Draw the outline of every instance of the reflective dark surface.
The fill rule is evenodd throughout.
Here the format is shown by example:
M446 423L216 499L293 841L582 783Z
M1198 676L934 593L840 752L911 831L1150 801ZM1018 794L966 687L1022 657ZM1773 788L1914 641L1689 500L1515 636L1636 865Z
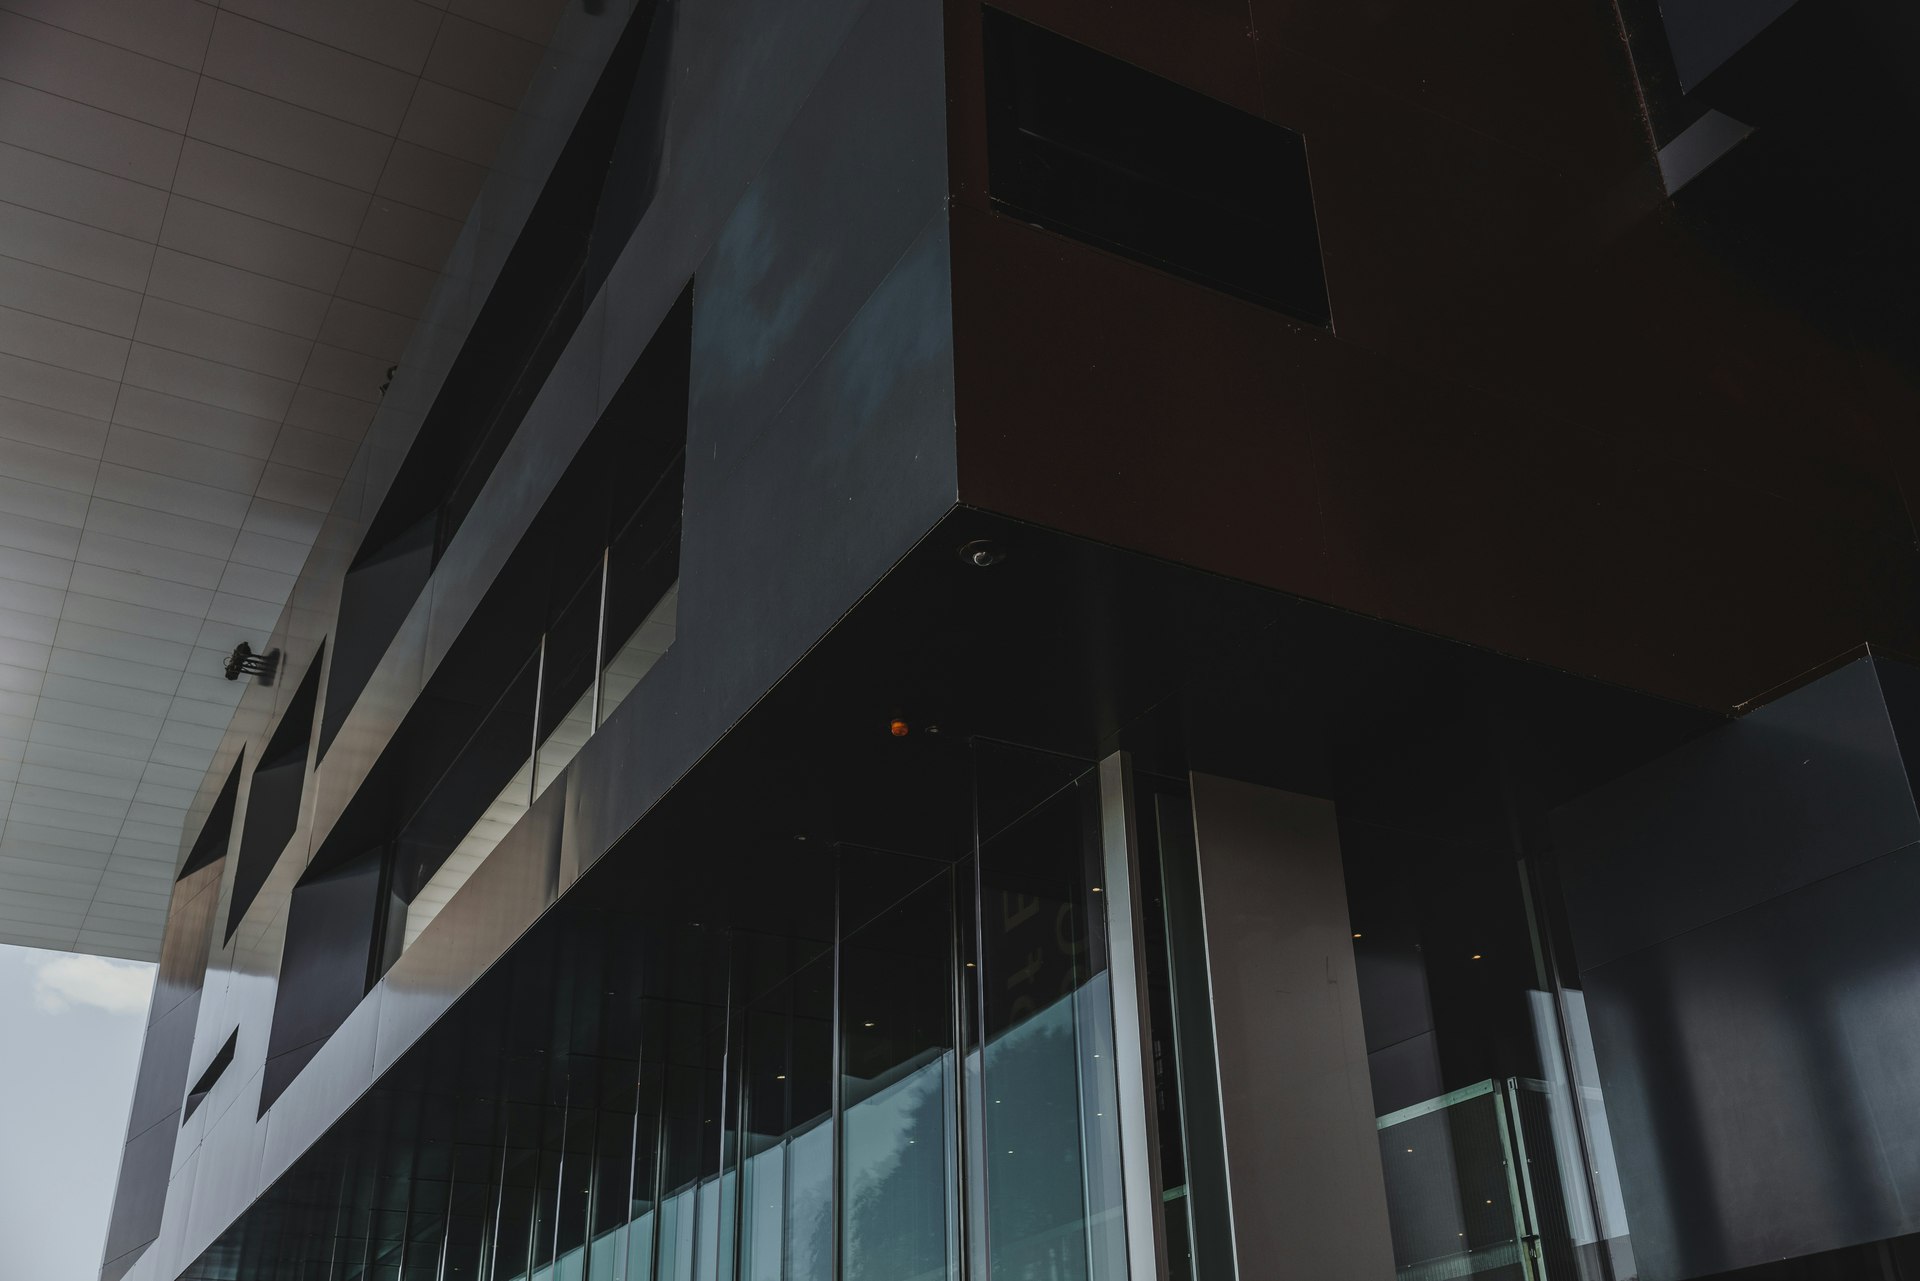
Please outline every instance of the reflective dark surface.
M1649 1278L1905 1227L1900 1062L1910 1012L1880 984L1906 954L1886 938L1912 832L1907 702L1878 724L1867 701L1763 748L1723 716L1854 645L1920 638L1910 512L1912 392L1886 351L1733 257L1692 204L1663 201L1653 149L1672 121L1636 75L1613 7L1360 5L1009 1L1007 13L1302 145L1332 327L1292 318L1011 216L988 181L992 97L981 8L955 0L571 5L503 165L461 233L462 275L437 293L273 639L294 672L328 648L326 756L265 858L208 864L175 899L236 925L155 1016L111 1255L150 1276L329 1275L750 1277L1108 1275L1118 1262L1095 889L1084 849L1084 767L1117 748L1175 781L1196 771L1333 800L1353 917L1365 1044L1341 1080L1385 1117L1485 1085L1398 1125L1458 1119L1459 1155L1396 1187L1410 1206L1465 1169L1467 1187L1527 1138L1554 1173L1511 1184L1515 1202L1586 1183L1585 1224L1456 1204L1393 1222L1405 1254L1448 1227L1497 1270L1534 1227L1559 1231L1554 1275L1627 1277L1626 1217ZM377 924L462 827L422 832L409 877L371 877L366 857L421 807L548 634L556 698L512 717L551 731L572 716L587 651L581 593L601 559L608 620L635 628L674 582L679 637L546 785L414 946L396 958ZM1685 1184L1674 1214L1714 1216L1769 1104L1795 1092L1842 1099L1826 1114L1783 1108L1821 1183L1791 1214L1734 1218L1680 1243L1655 1174ZM235 763L306 727L286 684L248 690L194 810L211 813ZM1747 971L1773 975L1778 1015L1702 1050L1670 1010L1711 1003ZM633 502L576 561L548 555L583 467ZM596 454L594 433L623 426L668 445L645 469ZM1829 936L1868 923L1798 978L1763 943ZM614 142L611 166L559 167L585 111ZM1633 1212L1597 1163L1601 1068ZM1801 1191L1778 1152L1765 1152L1751 1204ZM173 1113L231 1035L234 1056L175 1135ZM634 396L650 353L672 349L673 395ZM240 823L274 815L272 782L247 776ZM603 193L599 209L541 197L553 174ZM1675 749L1651 787L1593 790ZM1756 1069L1737 1049L1796 1028ZM468 395L455 450L428 451ZM955 552L984 538L1002 557L981 569ZM1874 1137L1894 1143L1877 1174L1858 1158ZM615 59L632 92L595 95ZM1684 1067L1688 1091L1638 1089Z
M1912 1064L1920 1059L1920 1007L1913 998L1920 967L1909 916L1920 881L1915 811L1885 689L1907 690L1912 673L1886 660L1865 658L1843 667L1558 813L1554 823L1569 888L1568 903L1637 1259L1646 1278L1692 1277L1876 1241L1920 1227L1920 1138Z
M582 803L627 761L618 714L300 1075L272 1112L274 1137L286 1144L382 1071L457 1075L488 1055L509 989L544 1010L535 1027L578 1026L591 1038L638 1035L609 1014L566 1015L561 992L624 992L566 948L640 947L658 920L779 938L773 970L708 943L698 982L721 986L763 973L769 994L740 989L742 1008L780 1011L774 1033L712 1013L682 1038L762 1037L743 1062L793 1063L794 1099L766 1090L741 1099L760 1138L703 1147L701 1110L713 1061L704 1048L668 1090L667 1151L657 1219L759 1205L724 1174L785 1136L745 1177L765 1191L779 1163L785 1188L777 1234L804 1233L815 1187L888 1198L945 1209L892 1213L875 1259L909 1257L937 1270L967 1241L944 1163L962 1160L948 1121L909 1109L873 1132L873 1143L944 1146L942 1161L923 1166L848 1162L822 1176L806 1137L821 1112L805 1075L825 1051L802 1015L824 1001L808 959L831 938L835 846L846 951L873 959L860 978L843 968L840 998L892 1013L842 1024L841 1080L874 1118L938 1077L947 1092L964 1083L943 1024L938 937L946 894L946 862L967 855L977 814L988 858L980 867L982 997L977 1085L983 1138L1067 1125L1095 1140L1110 1117L1081 1115L1097 1062L1073 1047L1100 1035L1099 1000L1059 995L1101 983L1075 777L1108 744L1129 745L1170 773L1196 761L1304 785L1335 785L1376 814L1427 801L1391 787L1409 730L1466 692L1508 707L1532 746L1531 775L1549 797L1693 731L1701 719L1671 708L1234 585L964 512L937 533L603 860L572 862L598 812ZM1045 1244L1061 1224L1105 1224L1101 1186L1032 1167L982 1141L981 1213L995 1252L1045 1251L1059 1267L1101 1274L1083 1227L1070 1257ZM1063 684L1045 649L1073 651L1119 616L1142 619L1101 670ZM455 1001L478 967L583 871L583 879L482 984ZM1456 794L1455 750L1443 741L1420 757L1436 798ZM983 533L1010 549L1005 563L984 571L961 562L951 549ZM319 1159L269 1140L267 1159L297 1184ZM967 749L979 735L1045 745L1066 756ZM644 1248L707 1249L697 1227L679 1227ZM986 1111L995 1097L1022 1111L1009 1131ZM1330 760L1321 737L1332 724L1349 747ZM232 1265L223 1246L201 1264L209 1277ZM611 1232L603 1200L577 1212ZM261 1226L234 1240L280 1240L281 1229ZM1465 804L1451 822L1480 823L1480 810ZM895 713L913 727L904 739L887 731ZM436 1054L450 1059L429 1070L408 1066ZM882 1167L905 1182L873 1182Z
M1333 313L1331 336L995 212L990 198L989 123L977 10L953 5L949 41L960 492L965 501L1710 708L1729 710L1862 642L1920 649L1913 537L1913 324L1899 296L1912 244L1886 224L1912 205L1913 174L1868 155L1879 135L1837 119L1912 120L1910 22L1867 3L1849 41L1821 40L1818 65L1776 58L1771 83L1793 92L1767 117L1773 140L1792 139L1768 175L1720 198L1712 230L1665 200L1635 72L1612 5L1498 3L1463 14L1415 5L1070 3L1020 0L997 7L1302 135ZM1797 4L1782 23L1832 7Z
M1330 321L1304 147L1299 135L991 8L983 15L991 197L1007 213L1322 326Z

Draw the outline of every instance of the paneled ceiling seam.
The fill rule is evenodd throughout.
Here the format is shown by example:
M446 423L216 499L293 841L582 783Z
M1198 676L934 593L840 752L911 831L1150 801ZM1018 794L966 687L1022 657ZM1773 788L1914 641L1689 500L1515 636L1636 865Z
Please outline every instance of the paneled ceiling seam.
M561 0L292 4L279 0L92 0L82 7L0 0L0 123L0 788L0 939L152 956L196 778L233 715L235 696L213 673L233 639L268 635L379 401L376 385L414 332L550 31Z
M94 879L81 920L80 932L84 934L87 921L93 917L101 886L105 883L107 869L112 866L112 847L106 862L102 867L99 876ZM0 837L3 837L12 824L12 817L18 786L17 780L15 790L9 793L4 809L0 809ZM139 332L139 321L143 318L148 295L147 290L151 286L154 257L150 257L134 327L135 334ZM120 401L125 389L125 360L123 359L121 380L116 383L113 407L108 419L110 433L112 423L119 418ZM167 200L169 207L172 199L172 187L177 178L181 152L184 148L185 136L184 132L181 136L181 146L175 150L173 170L167 191ZM191 664L191 655L189 654L188 666L183 668L175 682L173 692L169 698L169 711L178 695L178 690ZM201 47L200 63L203 68L207 51L211 46L213 35L213 25L209 23L206 40ZM197 106L199 91L202 82L197 68L193 99L186 115L191 122L193 106ZM127 820L124 813L114 837L113 847L118 847L123 837ZM85 514L90 521L96 494L91 489L87 496ZM64 597L61 604L60 621L65 622L67 610L67 601ZM144 782L146 775L146 765L143 765L141 777ZM39 696L36 696L36 723ZM161 225L165 223L165 211L163 210ZM97 478L99 468L97 463L94 470ZM83 520L83 531L88 522ZM128 360L132 349L129 346ZM237 540L238 530L233 537ZM131 813L131 803L127 811Z

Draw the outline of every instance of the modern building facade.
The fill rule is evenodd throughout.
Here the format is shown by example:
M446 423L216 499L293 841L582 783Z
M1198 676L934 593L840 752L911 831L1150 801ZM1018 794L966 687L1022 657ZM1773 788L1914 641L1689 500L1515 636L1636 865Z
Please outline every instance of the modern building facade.
M1920 1278L1920 846L1919 568L1912 320L1882 272L1912 259L1881 172L1834 160L1798 103L1872 105L1890 82L1826 55L1898 58L1902 34L1863 6L1587 6L913 0L611 0L548 7L492 156L302 563L185 814L102 1281L873 1281L1099 1278ZM349 4L255 5L248 20L340 53L372 19ZM1829 262L1818 237L1839 197L1867 207ZM510 27L515 6L473 3L447 18Z

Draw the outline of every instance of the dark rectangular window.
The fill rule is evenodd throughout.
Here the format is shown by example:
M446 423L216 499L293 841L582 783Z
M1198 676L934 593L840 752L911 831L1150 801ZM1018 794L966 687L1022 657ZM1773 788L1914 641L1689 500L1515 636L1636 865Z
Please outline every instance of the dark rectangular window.
M311 662L256 765L244 817L225 938L229 939L266 881L285 846L297 828L309 746L312 735L317 687L324 657L324 646Z
M1009 214L1323 327L1331 323L1303 140L1299 134L990 8L985 13L990 196Z

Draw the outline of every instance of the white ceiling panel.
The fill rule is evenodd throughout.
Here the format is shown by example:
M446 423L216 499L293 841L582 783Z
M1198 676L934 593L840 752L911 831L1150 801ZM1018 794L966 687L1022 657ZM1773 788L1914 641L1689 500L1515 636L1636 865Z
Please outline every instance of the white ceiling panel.
M142 302L142 294L15 258L0 257L0 304L124 337L133 336Z
M214 7L199 0L5 0L0 9L36 19L117 47L149 55L195 71L200 67L213 21Z
M168 187L181 151L182 135L63 95L13 81L0 81L0 141L63 159L164 190Z
M176 193L320 236L351 244L365 211L370 193L260 156L189 138L183 148L173 189Z
M425 62L443 14L413 0L329 0L325 4L306 0L226 0L222 7L327 45L388 65L417 78Z
M152 241L168 208L166 191L16 146L0 145L0 186L11 203L144 241Z
M413 334L562 5L555 0L327 0L0 0L0 941L156 958L185 819L243 690L220 670L235 643L266 644L395 366Z
M284 381L296 384L305 365L310 343L299 336L149 296L136 330L137 340L154 347L224 363Z
M0 351L0 384L17 398L46 407L104 420L110 417L118 384L114 379L92 375Z
M161 248L155 255L147 294L311 339L317 335L329 300L326 293L210 259Z
M198 77L185 68L17 14L0 12L0 79L36 88L178 134L186 130Z
M396 141L375 193L380 196L456 219L464 219L486 176L487 170L484 166L404 141Z
M228 11L217 14L204 70L206 77L276 97L288 103L392 136L402 121L416 79L408 73Z
M123 375L129 344L125 338L25 311L0 306L0 351L113 380Z
M91 493L98 462L84 455L12 439L0 439L0 474L85 494Z
M174 194L169 202L159 240L160 245L185 255L234 267L323 293L330 292L346 260L350 246L224 208Z
M194 138L365 193L373 190L391 142L384 134L207 77L203 82L193 108L192 131Z

